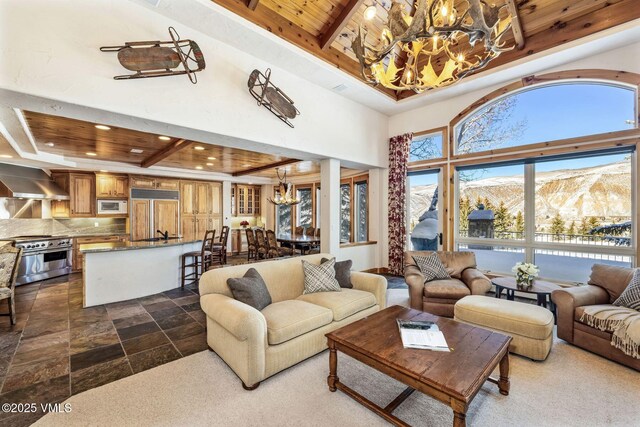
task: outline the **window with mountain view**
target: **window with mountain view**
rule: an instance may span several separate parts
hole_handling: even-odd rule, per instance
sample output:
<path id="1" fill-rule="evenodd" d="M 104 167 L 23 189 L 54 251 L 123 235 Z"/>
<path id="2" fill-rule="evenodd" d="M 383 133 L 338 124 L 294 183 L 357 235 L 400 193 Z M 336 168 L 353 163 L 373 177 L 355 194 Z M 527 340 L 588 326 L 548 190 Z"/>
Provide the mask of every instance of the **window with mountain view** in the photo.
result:
<path id="1" fill-rule="evenodd" d="M 296 207 L 296 225 L 304 227 L 312 227 L 313 206 L 312 195 L 312 190 L 310 186 L 306 188 L 299 188 L 296 190 L 297 198 L 301 201 Z"/>
<path id="2" fill-rule="evenodd" d="M 457 154 L 472 153 L 537 143 L 635 128 L 635 108 L 636 94 L 634 90 L 626 87 L 593 82 L 567 82 L 543 86 L 535 86 L 504 97 L 492 102 L 469 115 L 454 127 L 455 147 Z"/>
<path id="3" fill-rule="evenodd" d="M 408 225 L 407 230 L 409 235 L 408 250 L 438 250 L 438 235 L 439 231 L 438 216 L 438 195 L 439 169 L 408 173 L 407 186 L 409 190 L 408 217 Z"/>
<path id="4" fill-rule="evenodd" d="M 474 251 L 480 268 L 500 273 L 508 273 L 516 260 L 536 263 L 540 269 L 541 277 L 571 282 L 587 282 L 592 264 L 602 263 L 629 267 L 633 265 L 635 246 L 632 235 L 634 213 L 633 154 L 632 147 L 590 153 L 586 152 L 550 158 L 529 158 L 501 164 L 497 163 L 461 167 L 457 169 L 457 245 L 458 249 Z M 458 153 L 472 153 L 635 128 L 635 91 L 625 87 L 595 83 L 567 83 L 536 87 L 502 98 L 483 107 L 466 117 L 454 130 Z"/>

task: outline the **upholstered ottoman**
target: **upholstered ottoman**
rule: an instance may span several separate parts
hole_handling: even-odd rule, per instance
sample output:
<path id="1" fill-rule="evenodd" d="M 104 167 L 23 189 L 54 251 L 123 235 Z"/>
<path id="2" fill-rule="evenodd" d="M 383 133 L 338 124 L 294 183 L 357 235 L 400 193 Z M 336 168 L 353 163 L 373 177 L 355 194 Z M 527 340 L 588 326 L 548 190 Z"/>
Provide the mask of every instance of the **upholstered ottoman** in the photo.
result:
<path id="1" fill-rule="evenodd" d="M 517 302 L 477 295 L 461 298 L 454 306 L 454 319 L 466 323 L 509 335 L 512 337 L 510 352 L 524 356 L 534 360 L 545 360 L 552 348 L 554 319 L 553 314 L 545 308 L 530 304 Z"/>

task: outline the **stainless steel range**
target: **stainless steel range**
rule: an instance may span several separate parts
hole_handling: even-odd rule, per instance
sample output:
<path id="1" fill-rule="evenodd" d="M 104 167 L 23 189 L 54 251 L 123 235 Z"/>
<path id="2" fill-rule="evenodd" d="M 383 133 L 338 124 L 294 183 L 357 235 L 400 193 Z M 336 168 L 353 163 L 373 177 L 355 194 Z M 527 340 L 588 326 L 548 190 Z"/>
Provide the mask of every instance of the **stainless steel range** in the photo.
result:
<path id="1" fill-rule="evenodd" d="M 16 247 L 23 248 L 23 253 L 18 272 L 16 284 L 20 285 L 63 275 L 71 273 L 72 267 L 72 251 L 73 239 L 65 236 L 38 235 L 40 236 L 16 236 L 11 239 L 16 241 Z"/>

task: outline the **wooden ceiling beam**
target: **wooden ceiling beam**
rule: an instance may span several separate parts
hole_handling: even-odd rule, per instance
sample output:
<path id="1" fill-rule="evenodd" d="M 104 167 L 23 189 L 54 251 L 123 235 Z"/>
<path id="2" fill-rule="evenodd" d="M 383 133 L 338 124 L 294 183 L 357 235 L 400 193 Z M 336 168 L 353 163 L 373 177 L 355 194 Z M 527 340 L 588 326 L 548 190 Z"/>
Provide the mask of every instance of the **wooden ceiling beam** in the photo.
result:
<path id="1" fill-rule="evenodd" d="M 515 5 L 515 0 L 506 0 L 507 8 L 511 17 L 511 26 L 514 37 L 518 51 L 524 49 L 525 43 L 525 39 L 524 34 L 520 20 L 516 3 Z"/>
<path id="2" fill-rule="evenodd" d="M 331 46 L 342 30 L 347 24 L 355 13 L 365 1 L 363 0 L 349 0 L 338 16 L 333 22 L 329 28 L 320 38 L 320 45 L 321 49 L 326 49 Z"/>
<path id="3" fill-rule="evenodd" d="M 258 3 L 255 11 L 250 10 L 244 0 L 210 0 L 221 6 L 302 49 L 358 79 L 362 80 L 359 63 L 341 51 L 332 47 L 325 49 L 321 48 L 319 39 L 269 8 L 262 3 Z M 396 101 L 395 92 L 379 85 L 374 88 Z"/>
<path id="4" fill-rule="evenodd" d="M 143 168 L 147 168 L 165 159 L 175 153 L 192 144 L 191 142 L 183 139 L 179 139 L 172 142 L 160 150 L 143 160 L 140 165 Z"/>
<path id="5" fill-rule="evenodd" d="M 259 1 L 260 0 L 247 0 L 247 6 L 249 9 L 253 11 L 254 10 L 257 8 Z"/>
<path id="6" fill-rule="evenodd" d="M 232 173 L 232 176 L 240 176 L 247 175 L 259 172 L 265 170 L 282 166 L 302 161 L 298 159 L 285 159 L 274 163 L 245 170 Z"/>

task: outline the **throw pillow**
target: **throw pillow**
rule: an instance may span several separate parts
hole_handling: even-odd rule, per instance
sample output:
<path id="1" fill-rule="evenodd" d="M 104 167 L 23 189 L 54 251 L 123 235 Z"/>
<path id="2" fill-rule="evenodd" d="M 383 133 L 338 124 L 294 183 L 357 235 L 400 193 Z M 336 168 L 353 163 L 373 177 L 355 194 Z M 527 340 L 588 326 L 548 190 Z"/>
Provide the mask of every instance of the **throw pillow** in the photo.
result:
<path id="1" fill-rule="evenodd" d="M 427 256 L 413 256 L 413 258 L 421 272 L 425 278 L 425 283 L 433 280 L 444 279 L 449 279 L 450 276 L 442 262 L 436 253 L 433 253 Z"/>
<path id="2" fill-rule="evenodd" d="M 227 279 L 227 283 L 235 299 L 251 306 L 260 311 L 272 303 L 271 297 L 264 281 L 256 269 L 250 268 L 242 278 L 231 278 Z"/>
<path id="3" fill-rule="evenodd" d="M 341 288 L 354 288 L 350 280 L 350 276 L 352 265 L 352 261 L 350 260 L 335 262 L 335 277 L 339 284 Z M 322 264 L 330 260 L 322 257 L 321 262 Z"/>
<path id="4" fill-rule="evenodd" d="M 312 264 L 304 260 L 302 260 L 304 275 L 304 294 L 309 294 L 319 292 L 342 291 L 339 284 L 335 277 L 335 259 L 332 259 L 319 265 Z"/>
<path id="5" fill-rule="evenodd" d="M 620 306 L 640 311 L 640 269 L 635 269 L 633 276 L 629 284 L 619 297 L 615 300 L 613 304 L 617 306 Z"/>

